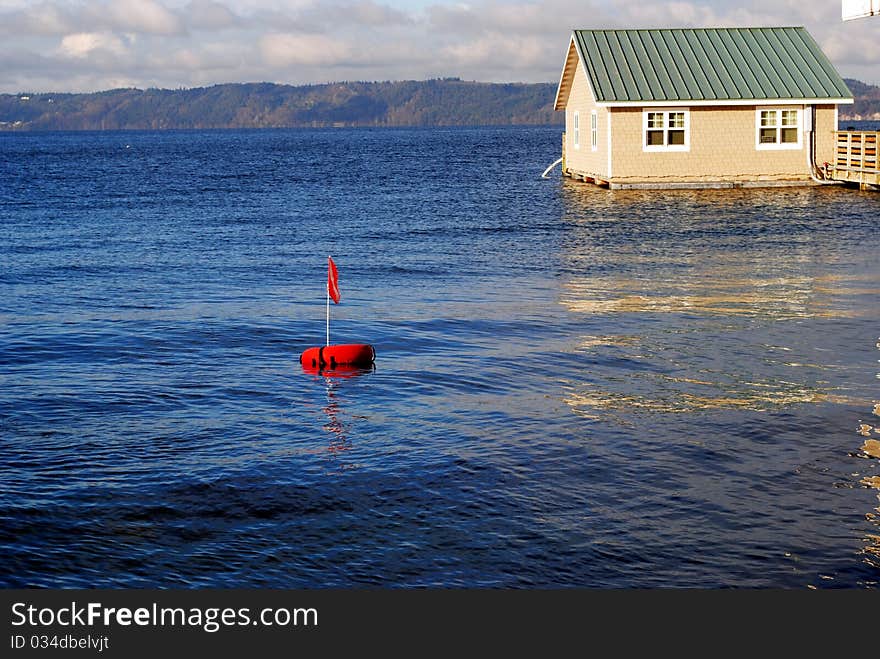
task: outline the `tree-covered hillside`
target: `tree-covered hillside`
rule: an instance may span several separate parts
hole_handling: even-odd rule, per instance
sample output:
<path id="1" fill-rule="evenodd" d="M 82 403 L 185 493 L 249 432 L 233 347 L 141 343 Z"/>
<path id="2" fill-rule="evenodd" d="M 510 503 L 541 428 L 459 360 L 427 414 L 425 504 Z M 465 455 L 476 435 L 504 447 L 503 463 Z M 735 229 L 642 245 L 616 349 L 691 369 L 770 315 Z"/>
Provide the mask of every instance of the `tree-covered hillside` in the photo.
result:
<path id="1" fill-rule="evenodd" d="M 851 105 L 840 107 L 839 115 L 842 120 L 857 120 L 861 119 L 870 120 L 880 120 L 880 86 L 869 85 L 854 79 L 844 79 L 855 98 L 855 102 Z"/>
<path id="2" fill-rule="evenodd" d="M 203 88 L 171 90 L 159 89 L 121 89 L 85 94 L 24 93 L 14 95 L 0 93 L 0 130 L 85 130 L 241 128 L 353 126 L 412 126 L 527 125 L 562 124 L 563 116 L 552 108 L 556 90 L 555 83 L 509 84 L 468 82 L 457 79 L 438 79 L 423 81 L 382 82 L 350 82 L 303 86 L 293 86 L 268 83 L 226 84 Z M 880 119 L 880 88 L 847 78 L 846 82 L 856 98 L 855 104 L 840 106 L 840 120 Z"/>
<path id="3" fill-rule="evenodd" d="M 301 127 L 342 126 L 398 126 L 559 124 L 563 117 L 552 109 L 556 85 L 551 83 L 529 84 L 503 84 L 466 82 L 454 78 L 423 81 L 385 82 L 351 82 L 304 86 L 292 86 L 267 83 L 226 84 L 203 88 L 173 90 L 151 89 L 122 89 L 86 94 L 64 94 L 30 93 L 0 96 L 0 128 L 32 130 L 76 130 Z"/>

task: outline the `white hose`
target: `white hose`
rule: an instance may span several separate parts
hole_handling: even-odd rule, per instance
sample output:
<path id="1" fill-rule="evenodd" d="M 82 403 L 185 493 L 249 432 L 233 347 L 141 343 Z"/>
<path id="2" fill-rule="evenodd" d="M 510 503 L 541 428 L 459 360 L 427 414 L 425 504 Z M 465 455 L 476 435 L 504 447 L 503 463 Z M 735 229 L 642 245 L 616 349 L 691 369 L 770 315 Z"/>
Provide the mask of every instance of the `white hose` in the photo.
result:
<path id="1" fill-rule="evenodd" d="M 563 158 L 560 158 L 547 167 L 541 176 L 543 178 L 548 178 L 548 173 L 556 166 L 562 162 Z"/>

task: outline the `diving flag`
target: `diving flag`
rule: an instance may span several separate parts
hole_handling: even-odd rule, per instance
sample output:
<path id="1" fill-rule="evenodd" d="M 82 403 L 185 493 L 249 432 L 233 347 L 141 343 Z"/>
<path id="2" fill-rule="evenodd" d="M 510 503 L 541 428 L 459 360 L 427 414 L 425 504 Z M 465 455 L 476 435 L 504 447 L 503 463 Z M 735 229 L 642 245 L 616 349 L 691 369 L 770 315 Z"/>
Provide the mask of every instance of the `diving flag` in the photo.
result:
<path id="1" fill-rule="evenodd" d="M 334 303 L 340 303 L 340 294 L 338 286 L 338 271 L 336 266 L 331 257 L 328 256 L 328 285 L 327 283 L 329 297 L 333 299 Z"/>

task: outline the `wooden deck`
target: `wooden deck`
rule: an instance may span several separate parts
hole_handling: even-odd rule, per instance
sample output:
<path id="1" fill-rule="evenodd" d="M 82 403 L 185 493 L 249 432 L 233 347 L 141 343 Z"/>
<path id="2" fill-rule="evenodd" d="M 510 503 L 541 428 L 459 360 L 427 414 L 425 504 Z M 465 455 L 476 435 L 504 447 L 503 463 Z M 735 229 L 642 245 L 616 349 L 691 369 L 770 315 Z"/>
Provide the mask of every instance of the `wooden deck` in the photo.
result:
<path id="1" fill-rule="evenodd" d="M 878 169 L 878 143 L 880 143 L 880 131 L 835 131 L 836 153 L 835 162 L 826 164 L 826 170 L 830 169 L 830 178 L 835 180 L 859 184 L 863 189 L 872 186 L 880 186 L 880 169 Z"/>

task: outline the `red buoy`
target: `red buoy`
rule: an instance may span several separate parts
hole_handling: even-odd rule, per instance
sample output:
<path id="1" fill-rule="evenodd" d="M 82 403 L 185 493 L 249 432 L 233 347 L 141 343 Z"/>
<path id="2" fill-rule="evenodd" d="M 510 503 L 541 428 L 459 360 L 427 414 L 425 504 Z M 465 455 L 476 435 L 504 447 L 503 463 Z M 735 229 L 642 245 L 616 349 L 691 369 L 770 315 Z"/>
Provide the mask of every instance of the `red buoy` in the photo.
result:
<path id="1" fill-rule="evenodd" d="M 351 379 L 374 371 L 375 367 L 373 364 L 366 366 L 354 366 L 350 365 L 344 366 L 338 366 L 334 368 L 320 368 L 308 366 L 304 364 L 302 367 L 303 372 L 307 374 L 318 376 L 328 377 L 336 379 Z"/>
<path id="2" fill-rule="evenodd" d="M 305 367 L 322 369 L 327 367 L 332 369 L 338 366 L 370 366 L 375 360 L 375 351 L 372 345 L 366 344 L 342 344 L 308 348 L 300 355 L 300 363 Z"/>

